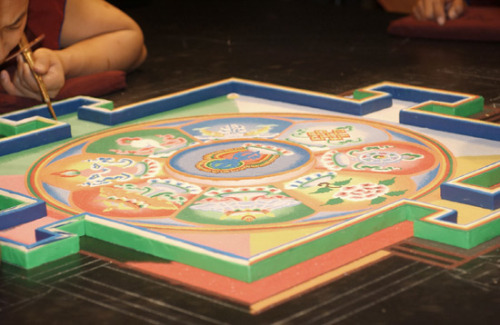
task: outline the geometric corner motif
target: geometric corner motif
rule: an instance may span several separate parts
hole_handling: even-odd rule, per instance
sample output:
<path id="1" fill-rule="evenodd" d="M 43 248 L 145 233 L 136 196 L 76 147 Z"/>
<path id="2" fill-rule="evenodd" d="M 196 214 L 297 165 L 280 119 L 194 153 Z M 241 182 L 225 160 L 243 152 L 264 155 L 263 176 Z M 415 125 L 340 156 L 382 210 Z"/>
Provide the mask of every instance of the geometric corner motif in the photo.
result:
<path id="1" fill-rule="evenodd" d="M 448 200 L 493 210 L 500 208 L 500 160 L 494 163 L 456 178 L 441 185 L 441 198 Z"/>

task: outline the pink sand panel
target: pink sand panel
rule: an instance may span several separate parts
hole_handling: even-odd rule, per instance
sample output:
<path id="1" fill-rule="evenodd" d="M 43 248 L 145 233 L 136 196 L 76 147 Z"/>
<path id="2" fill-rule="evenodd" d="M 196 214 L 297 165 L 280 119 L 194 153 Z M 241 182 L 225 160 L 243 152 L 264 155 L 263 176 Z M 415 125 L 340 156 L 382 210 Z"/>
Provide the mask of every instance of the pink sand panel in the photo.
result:
<path id="1" fill-rule="evenodd" d="M 329 252 L 252 283 L 247 283 L 176 262 L 165 263 L 145 262 L 126 262 L 126 266 L 157 276 L 192 287 L 204 292 L 249 305 L 256 303 L 298 285 L 355 260 L 413 236 L 413 226 L 411 222 L 403 222 L 373 234 L 362 239 L 333 250 Z"/>
<path id="2" fill-rule="evenodd" d="M 23 175 L 3 175 L 1 176 L 0 177 L 0 188 L 1 188 L 26 195 L 31 196 L 31 192 L 30 194 L 25 186 L 25 176 Z"/>
<path id="3" fill-rule="evenodd" d="M 179 239 L 197 243 L 214 249 L 218 249 L 230 253 L 249 258 L 251 256 L 249 234 L 247 233 L 235 231 L 233 232 L 224 231 L 216 232 L 204 232 L 182 231 L 178 231 L 154 229 L 154 231 L 174 236 Z"/>
<path id="4" fill-rule="evenodd" d="M 33 197 L 33 196 L 27 189 L 25 185 L 25 175 L 2 175 L 0 178 L 0 188 L 1 188 L 15 192 Z M 67 218 L 71 214 L 66 214 L 60 211 L 54 209 L 47 205 L 47 216 L 54 218 L 59 220 Z"/>
<path id="5" fill-rule="evenodd" d="M 54 222 L 59 220 L 51 217 L 44 217 L 39 219 L 38 219 L 31 222 L 14 227 L 6 230 L 0 231 L 0 237 L 6 238 L 15 241 L 28 245 L 36 242 L 35 234 L 35 230 L 40 227 L 47 225 Z"/>

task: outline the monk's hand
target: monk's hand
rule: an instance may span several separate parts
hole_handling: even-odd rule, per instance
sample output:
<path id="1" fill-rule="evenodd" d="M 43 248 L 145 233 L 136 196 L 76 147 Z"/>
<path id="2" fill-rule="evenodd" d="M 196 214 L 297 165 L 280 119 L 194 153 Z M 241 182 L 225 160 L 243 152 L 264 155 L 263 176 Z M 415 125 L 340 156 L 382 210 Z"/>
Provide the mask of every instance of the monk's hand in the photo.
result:
<path id="1" fill-rule="evenodd" d="M 62 63 L 56 51 L 51 50 L 44 48 L 40 48 L 33 53 L 34 69 L 37 74 L 41 77 L 51 98 L 55 97 L 64 85 L 65 81 L 65 75 Z M 0 73 L 0 82 L 5 91 L 10 94 L 23 97 L 27 97 L 42 100 L 41 94 L 37 83 L 28 65 L 24 60 L 20 54 L 17 59 L 18 61 L 17 68 L 12 78 L 9 75 L 6 70 Z"/>
<path id="2" fill-rule="evenodd" d="M 464 0 L 419 0 L 413 8 L 412 12 L 414 17 L 418 20 L 431 20 L 435 21 L 440 25 L 444 25 L 447 19 L 455 19 L 459 17 L 464 12 L 466 5 Z"/>

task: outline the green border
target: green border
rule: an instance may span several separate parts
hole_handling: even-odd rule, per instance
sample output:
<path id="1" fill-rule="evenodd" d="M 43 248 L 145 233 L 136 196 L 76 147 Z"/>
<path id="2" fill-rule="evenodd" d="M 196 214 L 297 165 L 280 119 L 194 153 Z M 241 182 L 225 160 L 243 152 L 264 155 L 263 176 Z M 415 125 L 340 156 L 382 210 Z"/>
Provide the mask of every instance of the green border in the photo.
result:
<path id="1" fill-rule="evenodd" d="M 500 166 L 497 167 L 474 176 L 469 177 L 459 182 L 464 184 L 473 185 L 487 189 L 491 188 L 500 183 Z"/>
<path id="2" fill-rule="evenodd" d="M 433 102 L 422 106 L 417 109 L 419 110 L 426 111 L 454 116 L 467 117 L 474 114 L 482 112 L 484 109 L 484 97 L 479 97 L 472 100 L 455 106 L 451 105 L 445 105 L 442 103 Z"/>
<path id="3" fill-rule="evenodd" d="M 420 238 L 442 243 L 465 249 L 470 249 L 489 240 L 493 239 L 498 236 L 500 236 L 500 217 L 471 229 L 466 230 L 448 227 L 444 225 L 423 220 L 414 221 L 414 236 Z"/>
<path id="4" fill-rule="evenodd" d="M 142 233 L 149 232 L 123 223 L 124 230 L 112 224 L 113 220 L 87 214 L 76 216 L 51 225 L 48 230 L 60 234 L 61 238 L 48 238 L 45 243 L 37 243 L 32 247 L 20 244 L 16 247 L 12 242 L 2 244 L 3 261 L 28 269 L 79 252 L 79 237 L 87 236 L 162 258 L 175 261 L 246 282 L 253 282 L 330 251 L 361 239 L 374 233 L 406 221 L 414 222 L 414 237 L 431 240 L 462 248 L 469 249 L 496 237 L 500 234 L 500 217 L 471 229 L 460 229 L 448 227 L 425 218 L 437 213 L 445 215 L 454 211 L 435 206 L 420 204 L 414 201 L 403 200 L 398 203 L 380 209 L 371 213 L 362 220 L 340 229 L 329 232 L 322 236 L 314 237 L 309 241 L 250 264 L 246 259 L 243 263 L 238 263 L 235 258 L 227 255 L 223 258 L 213 254 L 205 254 L 206 250 L 196 251 L 189 248 L 194 246 L 186 242 L 186 246 L 166 243 L 162 240 L 133 233 L 134 229 Z M 112 223 L 105 225 L 88 219 L 95 218 Z M 165 236 L 151 232 L 153 236 Z M 174 242 L 179 240 L 173 238 Z"/>
<path id="5" fill-rule="evenodd" d="M 27 202 L 20 200 L 7 196 L 1 195 L 0 193 L 0 212 L 6 210 L 13 208 Z"/>
<path id="6" fill-rule="evenodd" d="M 55 122 L 51 123 L 49 122 L 45 122 L 37 119 L 26 122 L 22 123 L 18 123 L 14 125 L 6 123 L 0 122 L 0 135 L 4 138 L 30 132 L 37 130 L 43 129 L 58 124 Z"/>

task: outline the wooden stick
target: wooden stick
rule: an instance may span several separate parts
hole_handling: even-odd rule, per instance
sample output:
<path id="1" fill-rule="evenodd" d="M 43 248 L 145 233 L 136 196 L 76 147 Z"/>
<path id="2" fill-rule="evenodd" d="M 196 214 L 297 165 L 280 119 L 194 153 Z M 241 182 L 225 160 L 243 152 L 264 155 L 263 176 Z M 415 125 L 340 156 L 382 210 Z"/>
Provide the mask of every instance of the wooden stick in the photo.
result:
<path id="1" fill-rule="evenodd" d="M 57 118 L 52 105 L 51 100 L 45 85 L 41 76 L 35 71 L 31 48 L 27 39 L 25 35 L 23 34 L 20 41 L 19 46 L 22 50 L 22 54 L 30 69 L 36 81 L 42 97 L 44 101 L 47 105 L 50 113 L 55 121 Z"/>
<path id="2" fill-rule="evenodd" d="M 45 34 L 42 34 L 32 41 L 27 44 L 26 46 L 22 47 L 17 51 L 16 52 L 5 59 L 4 60 L 1 64 L 3 64 L 13 59 L 19 55 L 21 55 L 23 51 L 27 48 L 31 48 L 40 42 L 45 38 Z"/>

